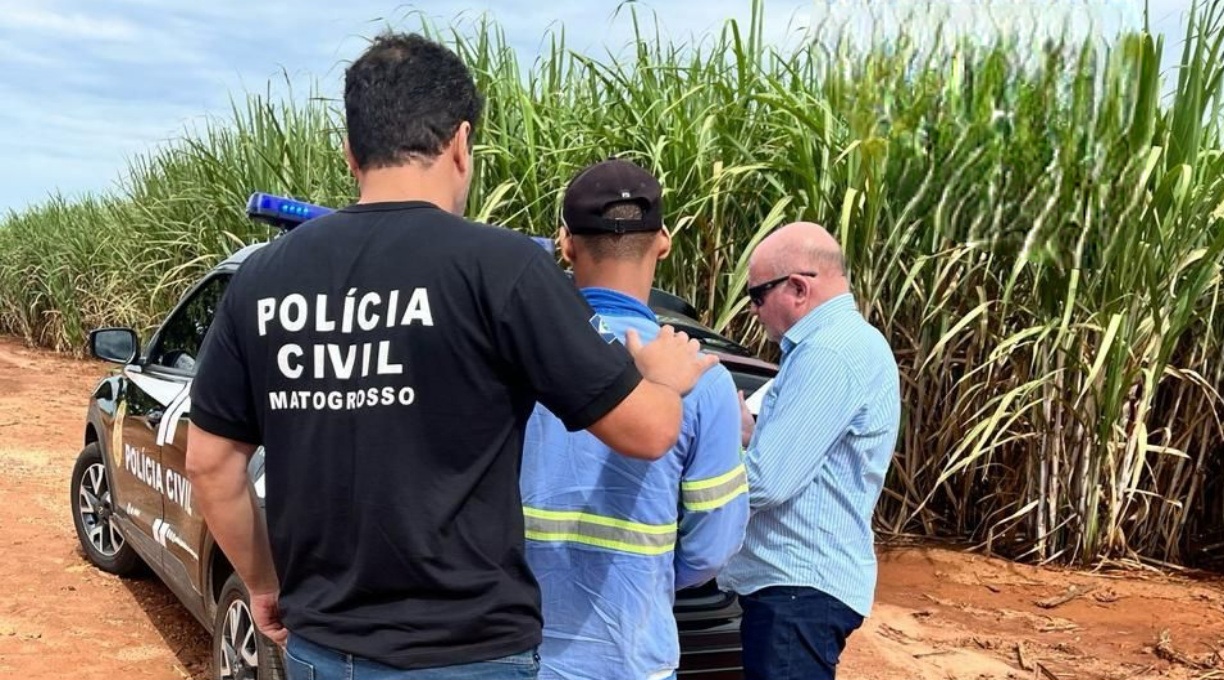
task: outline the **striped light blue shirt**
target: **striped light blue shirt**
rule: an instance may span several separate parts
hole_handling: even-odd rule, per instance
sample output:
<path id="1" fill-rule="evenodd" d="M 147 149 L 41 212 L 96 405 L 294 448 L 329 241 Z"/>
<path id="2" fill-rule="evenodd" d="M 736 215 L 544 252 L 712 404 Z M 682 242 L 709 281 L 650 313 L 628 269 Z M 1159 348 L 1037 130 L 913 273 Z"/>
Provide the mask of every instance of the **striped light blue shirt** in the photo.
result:
<path id="1" fill-rule="evenodd" d="M 763 399 L 758 421 L 745 456 L 752 512 L 743 548 L 719 576 L 720 587 L 743 595 L 771 586 L 809 586 L 835 597 L 866 618 L 873 604 L 877 569 L 871 520 L 898 437 L 900 414 L 900 384 L 895 358 L 883 335 L 861 316 L 850 293 L 829 300 L 807 314 L 785 333 L 781 342 L 782 358 L 778 375 Z"/>

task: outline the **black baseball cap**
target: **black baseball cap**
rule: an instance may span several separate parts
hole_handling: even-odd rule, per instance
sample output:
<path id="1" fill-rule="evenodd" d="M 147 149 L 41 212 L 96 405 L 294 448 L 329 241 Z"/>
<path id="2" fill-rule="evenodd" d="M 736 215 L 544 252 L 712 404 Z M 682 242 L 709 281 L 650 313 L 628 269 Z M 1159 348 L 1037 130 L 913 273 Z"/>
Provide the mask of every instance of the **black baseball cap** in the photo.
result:
<path id="1" fill-rule="evenodd" d="M 661 186 L 653 175 L 630 161 L 619 159 L 609 159 L 587 167 L 572 180 L 564 195 L 562 217 L 567 228 L 572 234 L 618 234 L 657 231 L 663 228 Z M 603 217 L 604 210 L 613 203 L 634 202 L 642 208 L 642 219 L 611 219 Z"/>

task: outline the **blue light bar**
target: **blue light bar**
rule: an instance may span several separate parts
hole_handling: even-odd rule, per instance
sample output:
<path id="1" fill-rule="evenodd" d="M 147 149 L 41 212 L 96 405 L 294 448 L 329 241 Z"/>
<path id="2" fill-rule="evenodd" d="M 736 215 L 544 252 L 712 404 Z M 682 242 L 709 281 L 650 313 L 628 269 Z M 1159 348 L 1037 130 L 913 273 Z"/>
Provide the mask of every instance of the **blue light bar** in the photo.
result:
<path id="1" fill-rule="evenodd" d="M 264 222 L 281 229 L 288 231 L 309 220 L 334 212 L 332 208 L 325 207 L 286 197 L 257 192 L 250 196 L 247 206 L 247 214 L 251 219 Z"/>

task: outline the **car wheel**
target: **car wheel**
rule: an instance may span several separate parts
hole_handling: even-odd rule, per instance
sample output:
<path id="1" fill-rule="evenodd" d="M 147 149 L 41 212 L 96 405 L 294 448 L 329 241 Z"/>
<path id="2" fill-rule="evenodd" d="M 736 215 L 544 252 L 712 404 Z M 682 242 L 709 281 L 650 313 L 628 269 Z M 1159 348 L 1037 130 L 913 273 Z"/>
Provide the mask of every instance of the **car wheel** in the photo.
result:
<path id="1" fill-rule="evenodd" d="M 231 574 L 223 586 L 217 608 L 213 631 L 213 652 L 212 659 L 214 680 L 283 680 L 285 676 L 280 648 L 258 632 L 251 614 L 248 591 L 238 574 Z"/>
<path id="2" fill-rule="evenodd" d="M 111 483 L 99 445 L 95 442 L 86 446 L 79 455 L 73 470 L 71 480 L 71 501 L 74 525 L 81 545 L 88 560 L 101 570 L 121 576 L 131 574 L 141 565 L 140 559 L 132 546 L 128 544 L 114 518 L 114 505 Z"/>

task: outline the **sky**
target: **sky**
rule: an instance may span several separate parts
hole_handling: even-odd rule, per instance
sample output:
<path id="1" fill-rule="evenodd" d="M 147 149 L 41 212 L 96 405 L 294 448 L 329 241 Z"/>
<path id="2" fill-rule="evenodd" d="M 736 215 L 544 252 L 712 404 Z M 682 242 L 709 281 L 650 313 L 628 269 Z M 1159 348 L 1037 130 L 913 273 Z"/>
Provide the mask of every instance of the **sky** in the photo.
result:
<path id="1" fill-rule="evenodd" d="M 616 14 L 622 0 L 571 0 L 563 3 L 526 0 L 434 0 L 414 6 L 383 0 L 207 0 L 192 2 L 165 0 L 0 0 L 0 215 L 45 201 L 56 192 L 69 197 L 113 191 L 133 156 L 150 153 L 211 116 L 225 117 L 231 101 L 289 78 L 298 93 L 316 84 L 322 95 L 340 97 L 344 63 L 358 56 L 369 38 L 388 26 L 409 31 L 420 26 L 411 13 L 423 7 L 436 25 L 464 24 L 483 12 L 499 24 L 524 64 L 532 61 L 549 29 L 563 26 L 570 48 L 600 56 L 623 49 L 631 30 L 626 13 Z M 926 23 L 979 33 L 992 30 L 975 21 L 991 16 L 997 25 L 1021 24 L 1045 31 L 1094 31 L 1107 37 L 1142 21 L 1143 0 L 924 0 Z M 860 36 L 891 28 L 919 0 L 765 0 L 765 34 L 768 42 L 785 45 L 799 39 L 807 26 L 824 23 Z M 639 0 L 639 12 L 654 13 L 665 35 L 683 43 L 720 29 L 728 18 L 747 22 L 752 0 Z M 1154 32 L 1165 35 L 1165 67 L 1172 67 L 1184 36 L 1184 19 L 1192 0 L 1147 0 Z M 950 10 L 967 13 L 968 19 L 947 19 Z"/>

